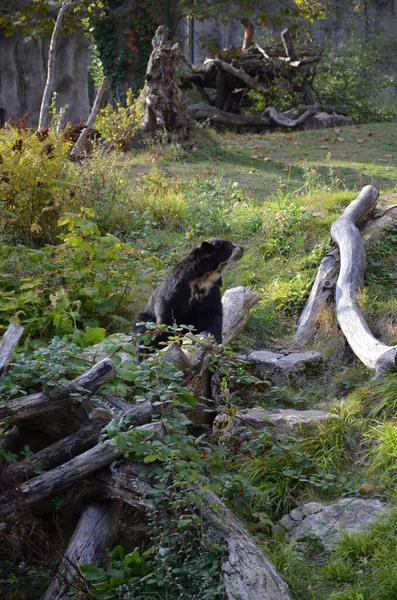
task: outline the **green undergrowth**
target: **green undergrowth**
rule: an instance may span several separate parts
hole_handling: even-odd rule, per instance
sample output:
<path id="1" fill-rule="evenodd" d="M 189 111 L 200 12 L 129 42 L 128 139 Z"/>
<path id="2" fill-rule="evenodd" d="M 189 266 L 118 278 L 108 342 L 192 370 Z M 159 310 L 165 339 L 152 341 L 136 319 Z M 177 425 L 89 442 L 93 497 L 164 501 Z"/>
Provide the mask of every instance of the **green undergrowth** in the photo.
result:
<path id="1" fill-rule="evenodd" d="M 125 429 L 125 423 L 112 422 L 105 432 L 129 459 L 155 469 L 148 539 L 140 545 L 115 548 L 105 569 L 84 568 L 94 599 L 115 598 L 121 589 L 127 598 L 220 600 L 225 597 L 218 571 L 223 551 L 203 535 L 196 484 L 214 489 L 245 524 L 268 553 L 291 586 L 293 597 L 300 600 L 390 600 L 394 597 L 396 531 L 394 514 L 359 538 L 345 537 L 328 556 L 311 536 L 292 544 L 271 535 L 271 528 L 283 514 L 307 501 L 335 502 L 340 496 L 376 495 L 395 503 L 397 490 L 395 417 L 397 390 L 395 373 L 372 380 L 372 373 L 356 360 L 338 327 L 332 305 L 323 308 L 311 349 L 322 351 L 325 364 L 309 377 L 295 376 L 280 387 L 256 380 L 231 354 L 242 350 L 289 347 L 322 257 L 328 252 L 330 225 L 356 196 L 362 184 L 373 182 L 381 188 L 380 206 L 394 204 L 397 146 L 383 123 L 335 130 L 257 135 L 221 134 L 200 130 L 192 147 L 150 145 L 145 151 L 123 155 L 96 151 L 81 164 L 67 161 L 68 142 L 50 134 L 47 142 L 24 130 L 5 128 L 0 133 L 0 261 L 0 332 L 4 332 L 10 322 L 22 324 L 26 330 L 9 374 L 0 381 L 0 403 L 44 388 L 47 394 L 88 369 L 81 357 L 86 348 L 104 340 L 111 332 L 130 332 L 136 315 L 171 267 L 202 240 L 216 235 L 244 245 L 244 257 L 224 273 L 224 289 L 243 284 L 258 294 L 260 300 L 251 312 L 245 332 L 225 351 L 210 345 L 214 363 L 221 371 L 222 411 L 232 419 L 236 409 L 244 410 L 254 403 L 269 408 L 324 408 L 331 413 L 326 421 L 281 435 L 270 426 L 244 440 L 197 446 L 194 428 L 188 416 L 195 407 L 191 393 L 182 386 L 181 374 L 165 363 L 122 364 L 114 357 L 118 375 L 102 392 L 119 396 L 132 403 L 157 395 L 159 414 L 168 427 L 164 442 Z M 366 286 L 358 302 L 374 334 L 387 344 L 396 345 L 397 231 L 389 228 L 382 237 L 367 246 Z M 20 564 L 5 561 L 0 585 L 23 598 L 23 585 L 35 579 L 39 599 L 47 571 L 38 563 L 30 564 L 23 552 Z M 109 344 L 112 356 L 118 348 L 135 356 L 135 343 Z M 2 452 L 2 462 L 11 462 L 31 451 L 28 446 L 18 455 Z"/>

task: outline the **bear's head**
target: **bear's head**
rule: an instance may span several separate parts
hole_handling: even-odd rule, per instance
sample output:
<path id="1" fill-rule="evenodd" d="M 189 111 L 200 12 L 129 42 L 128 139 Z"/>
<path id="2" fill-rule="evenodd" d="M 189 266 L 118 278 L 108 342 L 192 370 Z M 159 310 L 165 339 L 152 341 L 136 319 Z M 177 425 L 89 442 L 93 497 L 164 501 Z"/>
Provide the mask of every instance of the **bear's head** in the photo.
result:
<path id="1" fill-rule="evenodd" d="M 212 270 L 220 273 L 232 262 L 239 260 L 244 255 L 244 250 L 242 246 L 233 243 L 229 241 L 216 238 L 211 238 L 201 243 L 199 248 L 201 252 L 206 255 L 212 264 Z"/>

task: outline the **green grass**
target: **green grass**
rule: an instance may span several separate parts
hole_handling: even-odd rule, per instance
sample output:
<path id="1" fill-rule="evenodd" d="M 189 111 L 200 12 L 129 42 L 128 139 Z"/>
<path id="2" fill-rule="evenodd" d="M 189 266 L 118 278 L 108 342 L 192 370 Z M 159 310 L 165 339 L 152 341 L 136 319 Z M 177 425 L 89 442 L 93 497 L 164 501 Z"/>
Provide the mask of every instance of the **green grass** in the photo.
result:
<path id="1" fill-rule="evenodd" d="M 173 148 L 166 150 L 155 145 L 149 152 L 137 154 L 132 161 L 126 158 L 120 161 L 130 169 L 134 178 L 137 167 L 146 170 L 150 164 L 159 164 L 169 172 L 184 178 L 192 177 L 198 173 L 221 176 L 227 181 L 237 181 L 242 189 L 263 200 L 273 194 L 281 184 L 288 191 L 295 191 L 307 182 L 307 173 L 314 169 L 318 171 L 325 185 L 332 189 L 336 179 L 340 180 L 340 186 L 349 190 L 355 190 L 369 183 L 377 186 L 381 190 L 395 190 L 397 178 L 397 148 L 394 138 L 389 134 L 393 125 L 389 123 L 375 123 L 373 124 L 316 131 L 277 132 L 269 134 L 216 134 L 211 131 L 199 132 L 197 143 L 187 152 Z M 330 168 L 334 171 L 333 179 L 330 175 Z"/>

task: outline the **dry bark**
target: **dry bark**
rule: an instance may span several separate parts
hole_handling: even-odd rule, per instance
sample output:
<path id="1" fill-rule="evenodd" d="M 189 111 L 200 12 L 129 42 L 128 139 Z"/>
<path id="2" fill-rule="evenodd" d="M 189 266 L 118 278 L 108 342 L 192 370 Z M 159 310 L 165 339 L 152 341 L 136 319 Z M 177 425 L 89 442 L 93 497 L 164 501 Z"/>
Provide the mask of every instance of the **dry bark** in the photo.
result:
<path id="1" fill-rule="evenodd" d="M 204 522 L 208 528 L 210 537 L 214 538 L 219 544 L 227 546 L 227 555 L 222 564 L 223 579 L 228 600 L 292 600 L 287 586 L 280 576 L 271 562 L 261 550 L 257 547 L 248 531 L 245 527 L 213 492 L 207 490 L 203 495 L 202 513 Z"/>
<path id="2" fill-rule="evenodd" d="M 379 192 L 372 186 L 365 186 L 357 199 L 350 204 L 343 215 L 331 225 L 331 235 L 339 247 L 340 255 L 340 270 L 336 287 L 335 302 L 338 322 L 351 348 L 358 358 L 368 367 L 375 370 L 376 376 L 396 368 L 397 362 L 397 346 L 390 347 L 375 338 L 369 328 L 358 306 L 357 295 L 363 285 L 366 260 L 365 252 L 359 231 L 355 224 L 361 220 L 373 209 Z"/>
<path id="3" fill-rule="evenodd" d="M 253 43 L 253 39 L 255 30 L 253 22 L 248 19 L 244 18 L 243 17 L 240 21 L 244 31 L 244 37 L 242 46 L 242 50 L 244 51 L 248 49 L 251 45 Z"/>
<path id="4" fill-rule="evenodd" d="M 51 398 L 42 393 L 33 394 L 9 402 L 7 407 L 0 408 L 0 421 L 7 423 L 18 423 L 23 422 L 37 416 L 55 411 L 69 403 L 71 400 L 71 394 L 79 394 L 84 395 L 97 389 L 114 377 L 116 372 L 113 363 L 110 359 L 105 358 L 94 366 L 88 371 L 71 382 L 67 386 L 57 389 Z"/>
<path id="5" fill-rule="evenodd" d="M 13 324 L 9 325 L 0 342 L 0 377 L 5 374 L 7 368 L 12 358 L 14 352 L 24 331 L 23 327 L 19 325 Z"/>
<path id="6" fill-rule="evenodd" d="M 82 514 L 63 558 L 60 563 L 56 577 L 40 600 L 60 600 L 68 597 L 71 591 L 89 592 L 90 588 L 80 572 L 79 567 L 85 564 L 89 564 L 95 567 L 102 566 L 107 550 L 111 543 L 116 529 L 119 506 L 117 502 L 101 502 L 89 503 Z"/>
<path id="7" fill-rule="evenodd" d="M 299 347 L 305 347 L 312 339 L 316 331 L 318 324 L 318 317 L 321 310 L 334 298 L 336 282 L 338 278 L 340 262 L 340 257 L 339 248 L 335 247 L 322 259 L 309 297 L 300 316 L 298 323 L 298 328 L 294 337 L 294 346 Z M 365 245 L 377 237 L 388 227 L 392 227 L 397 225 L 397 206 L 392 206 L 383 211 L 379 211 L 375 214 L 371 214 L 370 220 L 356 222 L 363 227 L 361 232 L 362 240 Z"/>
<path id="8" fill-rule="evenodd" d="M 248 87 L 257 91 L 262 94 L 266 94 L 267 90 L 264 86 L 259 83 L 242 69 L 241 67 L 238 69 L 232 65 L 218 58 L 213 59 L 206 59 L 205 63 L 209 66 L 214 65 L 218 68 L 231 74 L 245 83 Z"/>

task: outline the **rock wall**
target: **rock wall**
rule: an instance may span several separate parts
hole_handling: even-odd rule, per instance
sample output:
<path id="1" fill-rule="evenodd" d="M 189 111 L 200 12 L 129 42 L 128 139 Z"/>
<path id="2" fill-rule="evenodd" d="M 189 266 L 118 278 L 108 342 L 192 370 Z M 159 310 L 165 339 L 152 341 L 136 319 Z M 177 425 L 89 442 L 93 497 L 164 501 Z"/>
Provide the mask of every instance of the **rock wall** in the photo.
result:
<path id="1" fill-rule="evenodd" d="M 4 33 L 0 31 L 0 109 L 5 109 L 5 121 L 22 116 L 31 110 L 32 115 L 28 124 L 33 125 L 37 122 L 46 79 L 46 74 L 49 40 L 38 40 L 25 42 L 22 35 L 18 34 L 7 38 Z M 58 38 L 54 91 L 58 92 L 57 108 L 68 105 L 66 120 L 75 123 L 88 118 L 89 110 L 88 79 L 88 71 L 90 56 L 89 39 L 77 35 L 70 38 Z"/>

